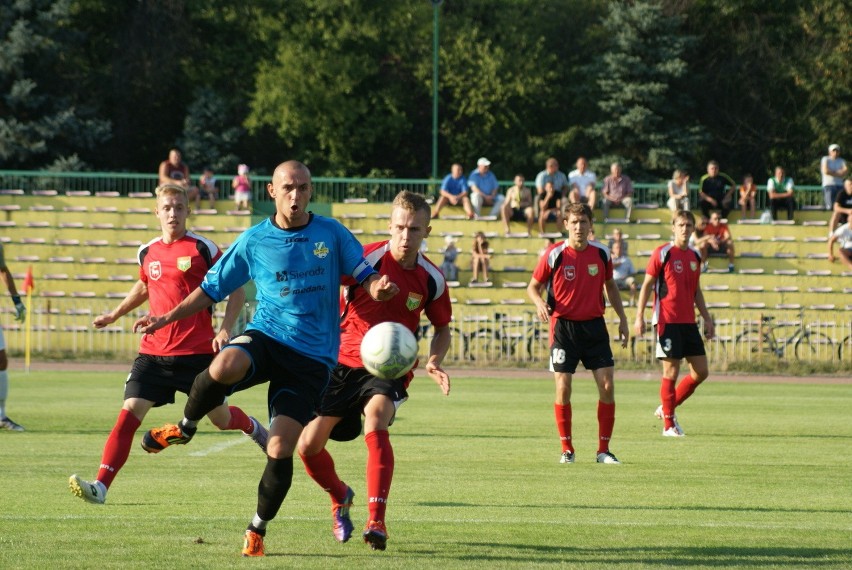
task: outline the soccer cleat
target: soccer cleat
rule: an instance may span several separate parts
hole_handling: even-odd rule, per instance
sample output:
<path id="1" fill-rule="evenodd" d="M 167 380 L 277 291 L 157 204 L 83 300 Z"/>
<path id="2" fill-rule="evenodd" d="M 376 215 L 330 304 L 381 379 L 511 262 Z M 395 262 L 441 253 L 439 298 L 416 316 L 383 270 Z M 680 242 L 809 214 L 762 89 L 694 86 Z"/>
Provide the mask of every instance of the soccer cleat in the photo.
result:
<path id="1" fill-rule="evenodd" d="M 674 429 L 678 432 L 678 436 L 684 436 L 685 434 L 677 419 L 676 414 L 672 418 L 674 425 Z M 659 405 L 655 412 L 655 416 L 659 419 L 664 419 L 664 415 L 662 405 Z M 664 427 L 663 431 L 663 435 L 666 435 L 666 430 Z"/>
<path id="2" fill-rule="evenodd" d="M 6 416 L 5 418 L 0 419 L 0 429 L 4 429 L 12 431 L 16 431 L 20 432 L 25 431 L 25 428 L 19 424 L 18 424 Z"/>
<path id="3" fill-rule="evenodd" d="M 244 545 L 242 551 L 242 556 L 247 557 L 260 557 L 265 556 L 263 536 L 256 532 L 249 529 L 245 531 L 244 540 Z"/>
<path id="4" fill-rule="evenodd" d="M 74 495 L 90 503 L 99 504 L 104 504 L 107 489 L 99 480 L 92 483 L 81 479 L 78 475 L 75 474 L 69 477 L 69 488 Z"/>
<path id="5" fill-rule="evenodd" d="M 256 419 L 250 416 L 249 418 L 253 425 L 253 430 L 251 434 L 245 434 L 251 439 L 261 448 L 264 453 L 266 453 L 266 448 L 269 434 L 267 429 Z"/>
<path id="6" fill-rule="evenodd" d="M 141 443 L 142 447 L 149 453 L 157 453 L 170 445 L 185 444 L 191 440 L 195 432 L 195 427 L 191 430 L 172 424 L 168 424 L 162 427 L 152 429 L 146 432 Z"/>
<path id="7" fill-rule="evenodd" d="M 564 464 L 567 463 L 575 463 L 575 455 L 573 451 L 564 451 L 560 458 L 560 463 Z"/>
<path id="8" fill-rule="evenodd" d="M 386 528 L 382 521 L 370 521 L 366 526 L 363 534 L 364 542 L 370 545 L 371 549 L 384 551 L 386 548 L 386 544 L 388 536 Z"/>
<path id="9" fill-rule="evenodd" d="M 663 419 L 664 416 L 663 409 L 662 405 L 659 405 L 655 411 L 654 414 L 657 419 Z"/>
<path id="10" fill-rule="evenodd" d="M 665 437 L 684 437 L 685 434 L 675 426 L 671 427 L 667 429 L 663 429 L 662 434 Z"/>
<path id="11" fill-rule="evenodd" d="M 601 452 L 597 454 L 597 463 L 610 464 L 620 464 L 620 462 L 613 454 L 608 451 L 604 451 L 606 452 Z"/>
<path id="12" fill-rule="evenodd" d="M 344 543 L 349 540 L 352 534 L 354 527 L 349 515 L 349 510 L 352 505 L 354 496 L 354 492 L 348 485 L 344 499 L 341 503 L 333 502 L 332 510 L 333 518 L 333 535 L 338 542 Z"/>

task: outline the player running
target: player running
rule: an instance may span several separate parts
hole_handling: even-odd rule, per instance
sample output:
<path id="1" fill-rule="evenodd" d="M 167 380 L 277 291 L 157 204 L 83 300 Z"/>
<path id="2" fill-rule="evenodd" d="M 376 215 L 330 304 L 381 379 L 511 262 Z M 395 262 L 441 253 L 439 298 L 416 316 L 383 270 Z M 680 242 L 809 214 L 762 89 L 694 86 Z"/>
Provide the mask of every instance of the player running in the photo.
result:
<path id="1" fill-rule="evenodd" d="M 662 435 L 668 437 L 683 437 L 684 433 L 678 422 L 675 409 L 683 403 L 708 376 L 708 365 L 704 345 L 696 323 L 694 306 L 704 319 L 706 337 L 711 340 L 714 335 L 714 322 L 707 309 L 699 282 L 701 262 L 700 253 L 688 245 L 695 226 L 695 218 L 690 211 L 678 211 L 672 220 L 673 242 L 659 246 L 653 252 L 646 268 L 645 277 L 638 299 L 636 320 L 634 327 L 636 335 L 641 335 L 645 332 L 644 310 L 653 286 L 655 294 L 653 321 L 657 332 L 656 355 L 662 362 L 662 376 L 660 392 L 661 404 L 655 412 L 656 417 L 664 420 Z M 691 371 L 676 385 L 680 362 L 685 357 Z"/>
<path id="2" fill-rule="evenodd" d="M 331 369 L 336 365 L 340 338 L 338 294 L 342 276 L 347 275 L 370 292 L 372 299 L 390 300 L 399 290 L 387 277 L 381 277 L 364 258 L 362 245 L 339 221 L 307 212 L 313 189 L 309 168 L 297 161 L 288 161 L 277 166 L 266 189 L 275 204 L 275 214 L 242 233 L 205 277 L 200 287 L 167 313 L 153 314 L 138 320 L 135 327 L 147 334 L 208 307 L 252 279 L 257 289 L 257 311 L 245 332 L 231 341 L 193 383 L 181 423 L 150 431 L 148 435 L 163 446 L 188 443 L 196 431 L 197 423 L 229 393 L 268 383 L 268 405 L 272 416 L 265 468 L 258 486 L 257 510 L 244 535 L 243 556 L 263 556 L 267 525 L 276 516 L 290 488 L 293 474 L 293 456 L 302 429 L 314 416 L 329 380 Z"/>
<path id="3" fill-rule="evenodd" d="M 135 432 L 150 409 L 175 402 L 175 393 L 179 391 L 188 394 L 194 378 L 211 363 L 214 354 L 226 345 L 245 299 L 244 291 L 239 287 L 230 295 L 218 333 L 214 332 L 210 310 L 178 321 L 156 334 L 143 335 L 139 351 L 125 385 L 124 404 L 106 442 L 97 476 L 94 481 L 85 481 L 75 474 L 70 477 L 69 485 L 73 494 L 91 503 L 104 504 L 107 491 L 128 457 Z M 137 255 L 140 266 L 140 277 L 125 298 L 112 312 L 94 318 L 94 328 L 103 328 L 148 301 L 152 312 L 160 313 L 172 307 L 198 287 L 207 271 L 222 256 L 214 242 L 186 230 L 186 221 L 190 211 L 186 191 L 183 187 L 166 183 L 156 188 L 156 207 L 154 211 L 161 225 L 162 235 L 141 246 Z M 212 423 L 222 430 L 241 430 L 265 450 L 267 431 L 260 423 L 237 407 L 227 405 L 223 398 L 208 414 Z M 160 451 L 155 447 L 148 452 Z"/>
<path id="4" fill-rule="evenodd" d="M 560 463 L 575 463 L 575 452 L 572 439 L 571 381 L 579 362 L 592 371 L 599 393 L 597 412 L 599 431 L 599 441 L 596 459 L 598 463 L 611 464 L 621 463 L 609 450 L 615 419 L 614 378 L 614 362 L 604 315 L 604 291 L 620 320 L 619 335 L 623 348 L 627 345 L 629 330 L 618 287 L 614 280 L 611 254 L 606 246 L 588 239 L 592 228 L 592 212 L 587 204 L 571 204 L 566 210 L 564 226 L 569 235 L 567 239 L 549 246 L 540 258 L 527 288 L 528 295 L 535 305 L 537 316 L 543 321 L 550 319 L 550 370 L 554 372 L 556 391 L 555 413 L 557 426 L 562 444 Z M 546 287 L 547 301 L 541 298 Z"/>
<path id="5" fill-rule="evenodd" d="M 440 366 L 450 346 L 450 323 L 452 315 L 449 293 L 444 276 L 434 264 L 420 252 L 421 243 L 430 234 L 430 207 L 421 195 L 404 191 L 395 197 L 389 226 L 392 238 L 364 246 L 364 255 L 377 270 L 399 286 L 401 293 L 386 303 L 377 303 L 351 279 L 347 279 L 341 295 L 341 343 L 338 362 L 320 407 L 319 416 L 307 425 L 299 441 L 298 449 L 307 472 L 331 497 L 334 538 L 345 543 L 354 531 L 349 512 L 354 496 L 352 489 L 339 479 L 331 456 L 325 446 L 330 438 L 342 441 L 356 439 L 361 432 L 361 414 L 365 416 L 364 438 L 368 452 L 366 472 L 368 517 L 363 537 L 373 550 L 385 550 L 388 537 L 385 515 L 394 466 L 394 457 L 388 430 L 400 405 L 408 399 L 407 388 L 413 377 L 413 371 L 396 380 L 384 380 L 377 378 L 364 369 L 360 356 L 360 347 L 363 336 L 374 325 L 389 320 L 401 323 L 414 332 L 424 311 L 435 330 L 425 368 L 427 373 L 440 387 L 445 396 L 450 393 L 450 377 Z"/>

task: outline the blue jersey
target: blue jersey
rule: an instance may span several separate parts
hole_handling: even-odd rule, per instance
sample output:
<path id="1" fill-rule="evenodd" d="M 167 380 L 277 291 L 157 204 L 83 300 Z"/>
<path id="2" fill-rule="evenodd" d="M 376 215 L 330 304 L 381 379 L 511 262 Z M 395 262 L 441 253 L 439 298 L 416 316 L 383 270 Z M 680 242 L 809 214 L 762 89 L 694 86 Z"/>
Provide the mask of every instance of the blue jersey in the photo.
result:
<path id="1" fill-rule="evenodd" d="M 336 220 L 312 214 L 307 225 L 293 229 L 281 229 L 269 218 L 243 232 L 205 276 L 201 287 L 214 301 L 219 302 L 248 281 L 253 279 L 257 292 L 257 309 L 247 330 L 256 330 L 301 353 L 333 367 L 337 362 L 339 343 L 339 289 L 342 275 L 349 275 L 360 283 L 375 272 L 363 256 L 363 248 L 351 232 Z"/>

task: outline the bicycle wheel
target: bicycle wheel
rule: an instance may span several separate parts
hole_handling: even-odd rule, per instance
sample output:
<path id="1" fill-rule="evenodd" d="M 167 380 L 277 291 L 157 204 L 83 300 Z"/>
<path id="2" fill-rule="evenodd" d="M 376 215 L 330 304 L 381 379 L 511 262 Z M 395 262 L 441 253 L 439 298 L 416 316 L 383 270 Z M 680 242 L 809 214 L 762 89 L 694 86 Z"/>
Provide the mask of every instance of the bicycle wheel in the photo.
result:
<path id="1" fill-rule="evenodd" d="M 848 362 L 852 361 L 852 335 L 849 335 L 841 341 L 838 344 L 837 356 L 839 361 L 844 362 Z"/>
<path id="2" fill-rule="evenodd" d="M 818 360 L 832 360 L 835 354 L 833 342 L 829 336 L 821 332 L 815 331 L 806 331 L 801 338 L 796 341 L 794 347 L 797 360 L 803 360 L 807 361 Z"/>
<path id="3" fill-rule="evenodd" d="M 772 354 L 778 356 L 775 346 L 774 340 L 768 335 L 755 328 L 747 330 L 736 337 L 734 345 L 734 355 L 738 359 L 750 360 L 764 354 Z"/>
<path id="4" fill-rule="evenodd" d="M 527 339 L 526 347 L 527 351 L 527 357 L 529 361 L 547 359 L 549 359 L 550 346 L 549 331 L 549 323 L 544 323 L 541 325 L 535 323 L 531 326 L 531 330 Z"/>
<path id="5" fill-rule="evenodd" d="M 486 327 L 475 330 L 468 336 L 466 353 L 469 360 L 483 362 L 483 363 L 495 360 L 501 351 L 501 344 L 497 333 L 491 328 Z"/>

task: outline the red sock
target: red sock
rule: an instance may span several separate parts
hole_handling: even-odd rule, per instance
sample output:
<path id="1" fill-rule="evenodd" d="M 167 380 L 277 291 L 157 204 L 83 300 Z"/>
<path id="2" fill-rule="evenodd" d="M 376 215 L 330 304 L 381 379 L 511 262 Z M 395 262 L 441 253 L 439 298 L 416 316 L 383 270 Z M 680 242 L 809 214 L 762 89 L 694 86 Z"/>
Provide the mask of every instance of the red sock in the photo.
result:
<path id="1" fill-rule="evenodd" d="M 225 429 L 226 430 L 240 430 L 247 434 L 252 434 L 254 427 L 252 422 L 248 415 L 240 408 L 235 406 L 229 406 L 229 410 L 231 417 L 229 423 Z"/>
<path id="2" fill-rule="evenodd" d="M 108 488 L 128 458 L 133 441 L 134 435 L 141 423 L 130 411 L 122 409 L 105 444 L 99 470 L 96 478 Z"/>
<path id="3" fill-rule="evenodd" d="M 570 403 L 563 405 L 555 403 L 554 408 L 557 428 L 560 438 L 563 452 L 574 452 L 572 440 L 572 409 Z"/>
<path id="4" fill-rule="evenodd" d="M 615 402 L 607 404 L 599 401 L 597 412 L 599 427 L 599 444 L 598 453 L 609 452 L 609 444 L 613 431 L 615 419 Z"/>
<path id="5" fill-rule="evenodd" d="M 677 386 L 676 393 L 675 407 L 679 406 L 692 395 L 700 383 L 695 381 L 690 375 L 686 375 L 681 380 Z"/>
<path id="6" fill-rule="evenodd" d="M 366 474 L 369 521 L 384 521 L 386 508 L 394 469 L 394 457 L 388 431 L 380 430 L 365 434 L 365 441 L 368 451 Z"/>
<path id="7" fill-rule="evenodd" d="M 330 494 L 335 502 L 340 502 L 345 498 L 346 490 L 346 486 L 338 477 L 336 473 L 333 458 L 324 447 L 318 454 L 309 457 L 300 455 L 305 467 L 307 474 L 327 492 Z"/>
<path id="8" fill-rule="evenodd" d="M 663 378 L 662 377 L 660 389 L 660 397 L 662 405 L 663 417 L 665 424 L 665 430 L 674 427 L 674 415 L 676 395 L 675 386 L 675 379 Z"/>

